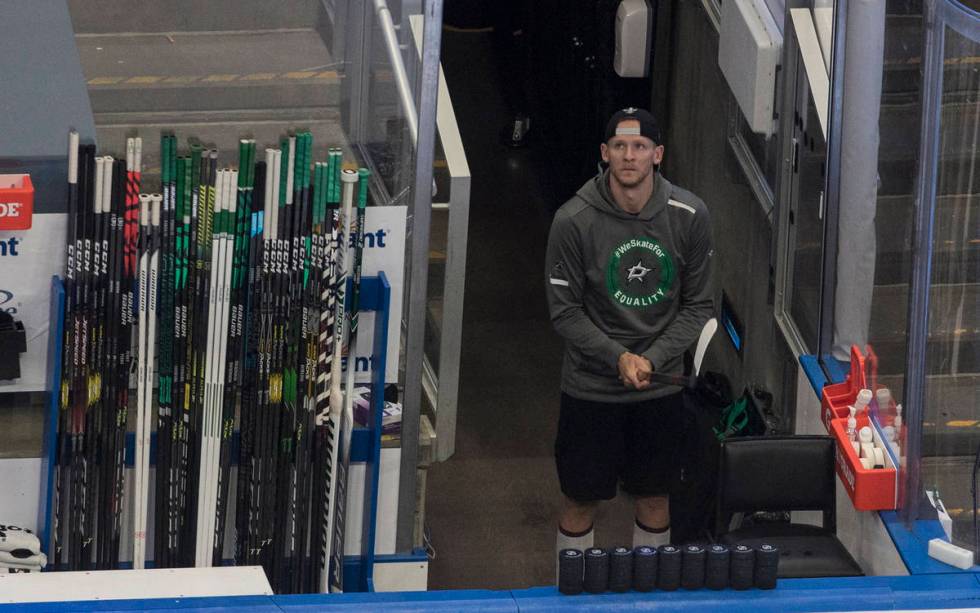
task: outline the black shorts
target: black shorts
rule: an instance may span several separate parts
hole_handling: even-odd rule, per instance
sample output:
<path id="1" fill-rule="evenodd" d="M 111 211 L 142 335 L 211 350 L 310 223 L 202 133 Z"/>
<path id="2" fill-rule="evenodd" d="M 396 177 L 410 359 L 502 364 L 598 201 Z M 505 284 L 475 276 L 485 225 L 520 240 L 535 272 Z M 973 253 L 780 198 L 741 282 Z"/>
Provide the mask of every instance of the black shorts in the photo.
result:
<path id="1" fill-rule="evenodd" d="M 558 431 L 555 447 L 556 462 L 561 489 L 564 495 L 578 502 L 590 502 L 615 498 L 619 481 L 627 493 L 641 497 L 667 494 L 678 466 L 675 453 L 683 408 L 683 397 L 681 392 L 667 396 L 637 403 L 606 403 L 581 400 L 562 393 Z"/>

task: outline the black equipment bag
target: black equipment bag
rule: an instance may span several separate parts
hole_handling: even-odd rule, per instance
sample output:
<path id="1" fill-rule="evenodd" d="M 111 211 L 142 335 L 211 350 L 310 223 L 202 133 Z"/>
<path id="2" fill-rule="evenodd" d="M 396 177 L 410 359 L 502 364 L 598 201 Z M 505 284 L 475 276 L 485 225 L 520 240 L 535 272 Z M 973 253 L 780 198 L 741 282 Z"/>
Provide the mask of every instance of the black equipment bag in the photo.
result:
<path id="1" fill-rule="evenodd" d="M 677 455 L 679 462 L 670 496 L 671 540 L 675 543 L 706 542 L 714 519 L 719 451 L 719 439 L 715 432 L 727 410 L 738 403 L 733 401 L 730 382 L 723 374 L 712 372 L 707 372 L 699 376 L 696 387 L 684 392 L 685 411 L 678 421 L 678 436 Z"/>

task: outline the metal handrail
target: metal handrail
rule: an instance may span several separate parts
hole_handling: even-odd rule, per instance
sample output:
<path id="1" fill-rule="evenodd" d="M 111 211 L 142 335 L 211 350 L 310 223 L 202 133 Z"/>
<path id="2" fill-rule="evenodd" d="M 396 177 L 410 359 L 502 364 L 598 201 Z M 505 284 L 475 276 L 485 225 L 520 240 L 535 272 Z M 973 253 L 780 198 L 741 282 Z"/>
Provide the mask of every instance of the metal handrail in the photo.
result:
<path id="1" fill-rule="evenodd" d="M 374 0 L 375 11 L 383 34 L 386 48 L 393 68 L 396 86 L 403 111 L 407 122 L 413 145 L 417 147 L 418 141 L 418 115 L 414 100 L 413 92 L 410 86 L 391 12 L 385 0 Z"/>

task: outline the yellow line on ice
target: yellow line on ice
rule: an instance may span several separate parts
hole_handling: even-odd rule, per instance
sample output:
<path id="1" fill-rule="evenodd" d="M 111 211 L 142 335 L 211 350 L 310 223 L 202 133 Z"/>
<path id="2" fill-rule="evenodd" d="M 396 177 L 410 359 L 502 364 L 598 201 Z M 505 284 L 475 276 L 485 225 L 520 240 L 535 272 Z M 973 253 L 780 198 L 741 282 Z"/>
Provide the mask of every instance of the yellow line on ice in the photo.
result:
<path id="1" fill-rule="evenodd" d="M 203 79 L 206 82 L 229 82 L 237 80 L 240 76 L 236 74 L 213 74 L 209 75 Z"/>
<path id="2" fill-rule="evenodd" d="M 160 76 L 136 76 L 130 78 L 126 80 L 127 83 L 138 84 L 152 84 L 160 81 L 164 78 Z"/>
<path id="3" fill-rule="evenodd" d="M 88 85 L 92 86 L 107 85 L 115 84 L 121 82 L 123 79 L 123 77 L 98 77 L 92 79 L 88 81 Z"/>
<path id="4" fill-rule="evenodd" d="M 249 74 L 242 76 L 241 80 L 246 81 L 262 81 L 275 79 L 278 73 L 271 73 L 267 72 L 265 73 L 255 73 Z"/>
<path id="5" fill-rule="evenodd" d="M 978 424 L 978 420 L 951 420 L 953 421 L 948 421 L 946 425 L 949 427 L 972 427 Z"/>

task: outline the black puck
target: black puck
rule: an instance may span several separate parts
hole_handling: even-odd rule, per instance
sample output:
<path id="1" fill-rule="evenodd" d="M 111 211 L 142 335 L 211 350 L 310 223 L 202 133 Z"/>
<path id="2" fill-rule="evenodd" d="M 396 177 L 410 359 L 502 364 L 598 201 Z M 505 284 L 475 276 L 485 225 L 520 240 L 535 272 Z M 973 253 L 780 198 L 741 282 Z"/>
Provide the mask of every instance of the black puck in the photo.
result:
<path id="1" fill-rule="evenodd" d="M 583 589 L 584 561 L 583 553 L 579 550 L 575 549 L 564 549 L 559 553 L 558 564 L 558 589 L 560 593 L 568 595 L 573 595 L 581 593 Z"/>
<path id="2" fill-rule="evenodd" d="M 754 584 L 757 588 L 764 589 L 774 589 L 776 586 L 776 582 L 778 570 L 779 554 L 778 548 L 768 544 L 763 544 L 755 549 Z"/>
<path id="3" fill-rule="evenodd" d="M 754 580 L 754 550 L 750 547 L 746 545 L 738 545 L 730 551 L 730 571 L 729 578 L 731 588 L 738 590 L 744 590 L 752 587 Z"/>
<path id="4" fill-rule="evenodd" d="M 703 547 L 693 544 L 683 547 L 682 555 L 681 586 L 686 589 L 700 589 L 704 586 L 705 578 L 705 551 Z"/>
<path id="5" fill-rule="evenodd" d="M 657 587 L 662 590 L 669 591 L 676 590 L 680 586 L 682 555 L 680 549 L 672 545 L 664 545 L 658 548 L 658 576 Z"/>
<path id="6" fill-rule="evenodd" d="M 633 553 L 630 548 L 621 546 L 609 549 L 609 572 L 608 589 L 613 592 L 625 592 L 629 590 L 631 586 L 633 577 Z"/>
<path id="7" fill-rule="evenodd" d="M 606 551 L 600 548 L 589 548 L 584 553 L 585 562 L 584 569 L 584 577 L 583 586 L 585 590 L 590 593 L 601 593 L 606 591 L 608 585 L 609 571 L 609 557 Z"/>
<path id="8" fill-rule="evenodd" d="M 633 563 L 634 567 L 633 578 L 633 589 L 640 592 L 648 592 L 654 589 L 657 583 L 658 565 L 658 553 L 656 548 L 645 546 L 641 546 L 633 550 Z"/>
<path id="9" fill-rule="evenodd" d="M 778 565 L 780 553 L 778 548 L 770 544 L 762 544 L 755 548 L 755 566 L 776 566 Z"/>
<path id="10" fill-rule="evenodd" d="M 706 561 L 705 584 L 709 589 L 719 590 L 727 587 L 729 582 L 729 549 L 725 546 L 720 544 L 716 544 L 709 547 L 706 554 Z"/>

